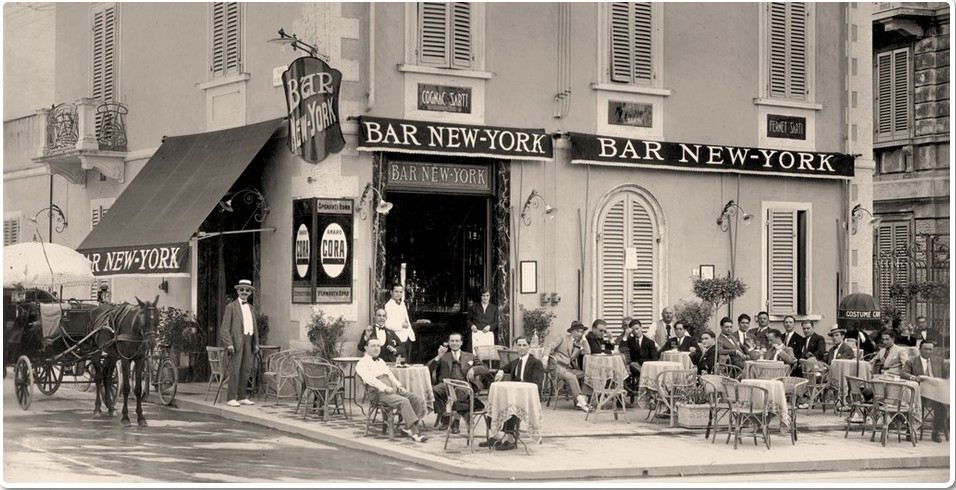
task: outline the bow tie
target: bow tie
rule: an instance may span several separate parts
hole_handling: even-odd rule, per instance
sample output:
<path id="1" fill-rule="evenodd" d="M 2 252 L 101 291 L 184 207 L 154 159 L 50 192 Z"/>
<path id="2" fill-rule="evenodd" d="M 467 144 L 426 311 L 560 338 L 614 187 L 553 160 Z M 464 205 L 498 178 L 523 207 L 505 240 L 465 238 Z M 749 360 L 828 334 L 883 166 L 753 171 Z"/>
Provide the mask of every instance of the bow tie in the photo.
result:
<path id="1" fill-rule="evenodd" d="M 240 304 L 243 305 L 247 304 L 249 302 L 240 300 Z"/>

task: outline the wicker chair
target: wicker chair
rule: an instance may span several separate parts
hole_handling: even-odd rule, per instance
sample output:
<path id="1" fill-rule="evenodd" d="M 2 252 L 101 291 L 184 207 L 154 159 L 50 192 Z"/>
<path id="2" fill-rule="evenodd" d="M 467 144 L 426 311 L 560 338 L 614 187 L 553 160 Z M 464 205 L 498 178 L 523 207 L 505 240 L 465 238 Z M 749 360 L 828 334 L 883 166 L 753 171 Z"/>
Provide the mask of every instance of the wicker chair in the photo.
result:
<path id="1" fill-rule="evenodd" d="M 715 365 L 714 374 L 739 380 L 742 376 L 742 369 L 738 366 L 730 363 L 728 358 L 725 363 L 723 359 Z M 726 355 L 721 357 L 727 357 Z"/>
<path id="2" fill-rule="evenodd" d="M 364 380 L 357 373 L 356 375 L 358 380 L 365 392 L 368 404 L 365 428 L 365 436 L 369 435 L 370 428 L 379 417 L 382 425 L 382 433 L 387 435 L 389 440 L 394 440 L 396 429 L 400 424 L 402 419 L 400 411 L 394 410 L 388 405 L 379 400 L 378 390 L 366 384 Z"/>
<path id="3" fill-rule="evenodd" d="M 218 402 L 223 386 L 228 378 L 228 359 L 226 355 L 226 349 L 221 347 L 214 347 L 208 346 L 206 347 L 210 373 L 204 400 L 208 399 L 208 394 L 213 383 L 217 383 L 217 389 L 213 404 Z"/>
<path id="4" fill-rule="evenodd" d="M 724 383 L 737 383 L 735 379 L 719 375 L 703 374 L 699 376 L 701 384 L 704 388 L 705 392 L 708 396 L 708 403 L 710 406 L 708 425 L 705 434 L 705 439 L 710 438 L 712 427 L 713 429 L 713 436 L 712 443 L 716 441 L 716 436 L 721 418 L 725 417 L 729 412 L 725 399 Z M 728 421 L 728 433 L 730 433 L 731 429 Z"/>
<path id="5" fill-rule="evenodd" d="M 653 411 L 656 416 L 663 415 L 665 409 L 669 410 L 669 425 L 674 428 L 675 424 L 676 402 L 685 400 L 687 391 L 698 384 L 698 375 L 696 369 L 683 369 L 660 372 L 657 378 L 657 384 L 658 388 L 656 405 L 653 410 L 649 407 L 648 419 Z"/>
<path id="6" fill-rule="evenodd" d="M 898 443 L 901 439 L 901 428 L 904 422 L 907 427 L 908 436 L 915 448 L 917 437 L 915 431 L 914 418 L 912 413 L 915 396 L 915 388 L 902 383 L 872 380 L 871 385 L 873 390 L 874 420 L 881 422 L 881 443 L 885 447 L 889 426 L 896 420 Z M 875 439 L 875 429 L 870 441 Z M 875 421 L 874 430 L 876 425 Z"/>
<path id="7" fill-rule="evenodd" d="M 345 410 L 344 372 L 341 368 L 327 363 L 297 360 L 296 365 L 300 376 L 304 383 L 304 389 L 299 401 L 304 402 L 303 419 L 305 419 L 309 411 L 310 402 L 314 403 L 316 411 L 321 410 L 324 421 L 328 421 L 329 411 L 343 412 L 347 420 L 349 416 Z"/>
<path id="8" fill-rule="evenodd" d="M 849 408 L 845 421 L 846 421 L 845 437 L 847 439 L 851 424 L 858 423 L 862 426 L 861 436 L 865 436 L 866 426 L 867 419 L 873 419 L 874 415 L 874 406 L 872 402 L 865 400 L 864 393 L 864 388 L 872 392 L 872 387 L 868 380 L 853 376 L 846 376 L 848 387 L 848 393 L 847 397 Z M 857 421 L 854 416 L 861 417 Z M 877 424 L 874 418 L 874 427 Z"/>
<path id="9" fill-rule="evenodd" d="M 612 413 L 615 420 L 618 420 L 618 414 L 623 415 L 625 422 L 630 423 L 626 413 L 625 397 L 628 393 L 624 388 L 624 379 L 621 372 L 615 370 L 610 368 L 601 368 L 593 381 L 593 392 L 592 396 L 595 401 L 593 411 L 586 414 L 585 419 L 586 421 L 592 413 L 596 415 L 600 413 Z M 606 408 L 607 404 L 611 404 L 610 409 Z"/>
<path id="10" fill-rule="evenodd" d="M 444 449 L 447 450 L 452 428 L 457 420 L 465 419 L 467 444 L 472 453 L 474 451 L 474 436 L 475 428 L 478 420 L 484 420 L 490 417 L 484 409 L 475 411 L 475 401 L 477 398 L 472 386 L 468 382 L 449 378 L 443 381 L 449 389 L 448 400 L 444 412 L 450 414 L 452 423 L 446 428 L 446 435 Z M 455 401 L 464 398 L 468 398 L 468 412 L 460 412 L 455 410 Z M 489 435 L 489 425 L 486 420 L 486 435 L 485 439 L 487 440 Z"/>
<path id="11" fill-rule="evenodd" d="M 801 364 L 803 376 L 808 382 L 806 386 L 807 401 L 811 410 L 818 402 L 821 406 L 824 413 L 828 404 L 835 405 L 835 397 L 829 381 L 829 366 L 824 362 L 813 360 L 802 360 Z"/>
<path id="12" fill-rule="evenodd" d="M 805 392 L 805 388 L 808 383 L 806 379 L 799 377 L 785 376 L 774 379 L 783 383 L 785 392 L 788 399 L 790 420 L 790 432 L 792 445 L 798 440 L 797 425 L 797 405 Z"/>
<path id="13" fill-rule="evenodd" d="M 753 429 L 754 444 L 757 445 L 757 436 L 762 437 L 768 449 L 772 446 L 769 431 L 769 394 L 767 390 L 758 386 L 733 382 L 726 382 L 723 384 L 729 413 L 730 425 L 733 429 L 734 449 L 738 447 L 741 431 L 745 426 L 749 426 Z M 759 403 L 755 400 L 763 400 Z M 728 444 L 730 437 L 728 433 Z"/>
<path id="14" fill-rule="evenodd" d="M 782 377 L 787 377 L 791 374 L 792 367 L 785 364 L 781 365 L 774 363 L 755 363 L 751 365 L 749 376 L 754 379 L 774 379 Z"/>

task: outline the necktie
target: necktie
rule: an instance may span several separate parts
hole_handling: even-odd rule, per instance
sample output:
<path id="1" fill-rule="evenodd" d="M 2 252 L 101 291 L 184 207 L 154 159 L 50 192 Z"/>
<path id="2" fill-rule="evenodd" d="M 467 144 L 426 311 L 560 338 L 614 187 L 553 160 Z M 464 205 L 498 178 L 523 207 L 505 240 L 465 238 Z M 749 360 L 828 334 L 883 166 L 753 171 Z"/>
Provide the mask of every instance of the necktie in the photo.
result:
<path id="1" fill-rule="evenodd" d="M 671 325 L 669 324 L 665 324 L 666 328 L 666 333 L 667 337 L 670 337 L 671 331 Z"/>
<path id="2" fill-rule="evenodd" d="M 792 333 L 787 333 L 785 340 L 785 345 L 789 345 L 789 341 L 791 337 Z"/>
<path id="3" fill-rule="evenodd" d="M 519 372 L 519 381 L 524 381 L 524 372 L 526 364 L 526 358 L 522 358 L 521 362 L 521 366 Z"/>
<path id="4" fill-rule="evenodd" d="M 924 362 L 926 366 L 925 372 L 928 377 L 933 377 L 932 367 L 930 362 L 928 359 L 924 359 Z"/>

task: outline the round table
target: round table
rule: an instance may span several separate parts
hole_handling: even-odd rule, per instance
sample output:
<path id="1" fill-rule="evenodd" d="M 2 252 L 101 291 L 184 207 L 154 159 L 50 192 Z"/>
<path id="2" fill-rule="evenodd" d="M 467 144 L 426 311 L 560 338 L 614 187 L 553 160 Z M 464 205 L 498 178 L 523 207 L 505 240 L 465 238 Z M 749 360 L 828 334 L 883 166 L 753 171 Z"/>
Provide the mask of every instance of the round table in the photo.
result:
<path id="1" fill-rule="evenodd" d="M 364 407 L 357 402 L 356 383 L 356 375 L 355 370 L 357 362 L 361 360 L 361 357 L 337 357 L 330 360 L 336 365 L 343 369 L 349 389 L 346 393 L 346 396 L 353 404 L 358 405 L 363 414 L 365 414 Z"/>
<path id="2" fill-rule="evenodd" d="M 755 366 L 770 366 L 782 368 L 786 367 L 784 361 L 762 360 L 751 360 L 745 361 L 745 367 L 743 373 L 743 378 L 757 378 L 753 371 Z M 773 376 L 777 378 L 781 376 Z"/>
<path id="3" fill-rule="evenodd" d="M 661 357 L 661 361 L 676 362 L 682 363 L 683 369 L 690 369 L 694 367 L 690 353 L 676 350 L 670 350 L 662 353 Z"/>
<path id="4" fill-rule="evenodd" d="M 602 354 L 592 354 L 584 357 L 584 374 L 585 372 L 584 382 L 593 387 L 592 380 L 598 378 L 601 368 L 607 368 L 619 375 L 621 382 L 628 377 L 627 367 L 624 363 L 623 355 L 619 354 L 612 355 Z"/>
<path id="5" fill-rule="evenodd" d="M 664 361 L 647 361 L 642 364 L 640 379 L 640 386 L 641 390 L 647 389 L 654 391 L 659 391 L 657 384 L 657 379 L 659 374 L 664 371 L 685 369 L 680 362 Z"/>
<path id="6" fill-rule="evenodd" d="M 487 411 L 491 417 L 491 425 L 490 429 L 492 436 L 498 435 L 502 430 L 504 423 L 514 415 L 521 420 L 523 428 L 535 442 L 541 443 L 542 417 L 538 386 L 533 383 L 509 381 L 499 381 L 491 384 L 489 389 Z M 520 440 L 519 434 L 515 434 L 516 439 Z"/>
<path id="7" fill-rule="evenodd" d="M 399 367 L 394 365 L 389 367 L 391 371 L 403 386 L 411 392 L 419 395 L 425 400 L 425 404 L 428 410 L 432 409 L 435 400 L 432 388 L 430 372 L 427 367 L 420 365 L 410 365 L 406 367 Z"/>
<path id="8" fill-rule="evenodd" d="M 829 377 L 831 386 L 838 386 L 840 400 L 846 405 L 847 383 L 846 376 L 853 376 L 869 380 L 872 376 L 871 370 L 872 366 L 869 362 L 855 359 L 834 359 L 830 365 L 830 372 Z"/>
<path id="9" fill-rule="evenodd" d="M 767 390 L 770 404 L 768 408 L 770 411 L 779 416 L 782 424 L 789 427 L 790 423 L 790 416 L 787 401 L 785 387 L 781 381 L 769 379 L 743 379 L 740 384 L 745 384 L 757 386 Z M 764 402 L 761 398 L 761 394 L 757 394 L 753 401 L 758 406 Z"/>

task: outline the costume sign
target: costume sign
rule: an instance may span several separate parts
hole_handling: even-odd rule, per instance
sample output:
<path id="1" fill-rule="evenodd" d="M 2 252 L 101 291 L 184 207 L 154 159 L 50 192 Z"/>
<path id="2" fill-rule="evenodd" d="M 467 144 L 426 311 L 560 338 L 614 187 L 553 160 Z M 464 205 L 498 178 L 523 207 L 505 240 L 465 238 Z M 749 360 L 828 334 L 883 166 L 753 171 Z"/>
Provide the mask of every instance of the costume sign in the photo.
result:
<path id="1" fill-rule="evenodd" d="M 92 262 L 92 269 L 94 276 L 107 276 L 125 274 L 147 275 L 152 274 L 175 275 L 188 274 L 188 257 L 189 247 L 188 243 L 157 245 L 119 249 L 89 250 L 84 252 L 85 257 Z"/>
<path id="2" fill-rule="evenodd" d="M 649 168 L 667 170 L 742 173 L 790 177 L 848 179 L 854 177 L 854 157 L 846 154 L 809 152 L 805 151 L 752 148 L 704 144 L 663 142 L 625 138 L 571 133 L 572 150 L 571 163 Z"/>
<path id="3" fill-rule="evenodd" d="M 282 75 L 286 98 L 289 118 L 289 134 L 288 139 L 291 151 L 310 163 L 317 163 L 325 159 L 328 154 L 337 153 L 343 149 L 345 141 L 341 131 L 338 104 L 342 73 L 332 68 L 322 60 L 312 57 L 303 57 L 295 60 Z"/>
<path id="4" fill-rule="evenodd" d="M 838 320 L 881 320 L 881 310 L 864 310 L 838 309 Z"/>

